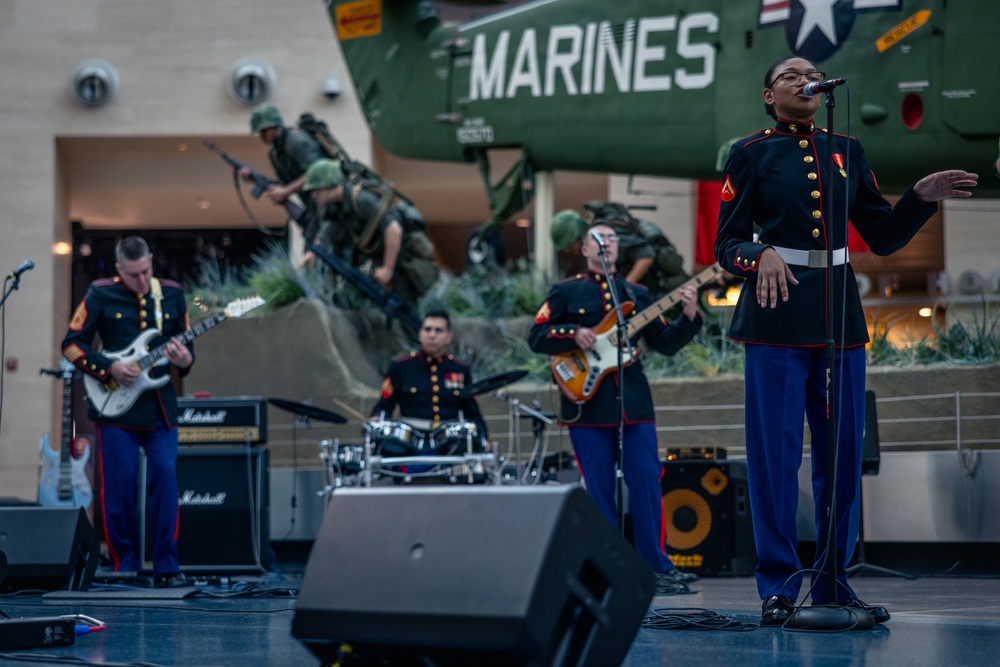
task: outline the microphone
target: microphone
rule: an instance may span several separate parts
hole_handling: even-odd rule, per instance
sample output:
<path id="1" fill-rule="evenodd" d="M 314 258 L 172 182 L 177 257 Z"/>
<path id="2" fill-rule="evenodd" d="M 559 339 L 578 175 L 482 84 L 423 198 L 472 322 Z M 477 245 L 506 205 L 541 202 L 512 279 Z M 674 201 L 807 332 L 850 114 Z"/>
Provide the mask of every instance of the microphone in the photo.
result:
<path id="1" fill-rule="evenodd" d="M 843 78 L 836 78 L 818 82 L 808 82 L 800 93 L 807 96 L 814 96 L 823 93 L 831 92 L 835 88 L 848 82 Z"/>
<path id="2" fill-rule="evenodd" d="M 9 275 L 9 278 L 16 280 L 26 271 L 33 269 L 36 265 L 32 259 L 26 259 L 14 272 Z"/>
<path id="3" fill-rule="evenodd" d="M 605 242 L 602 235 L 595 229 L 591 229 L 590 232 L 591 237 L 594 239 L 601 248 L 605 248 Z"/>

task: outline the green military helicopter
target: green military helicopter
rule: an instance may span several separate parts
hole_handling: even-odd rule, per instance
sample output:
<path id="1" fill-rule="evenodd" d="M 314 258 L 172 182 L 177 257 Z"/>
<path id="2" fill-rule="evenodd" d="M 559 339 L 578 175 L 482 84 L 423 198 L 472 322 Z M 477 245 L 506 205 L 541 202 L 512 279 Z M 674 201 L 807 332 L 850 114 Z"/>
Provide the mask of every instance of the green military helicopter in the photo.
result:
<path id="1" fill-rule="evenodd" d="M 1000 11 L 995 0 L 539 0 L 513 6 L 465 23 L 448 25 L 428 0 L 327 0 L 334 31 L 339 38 L 364 114 L 377 141 L 389 151 L 405 158 L 479 163 L 493 216 L 470 240 L 470 258 L 489 256 L 492 229 L 529 203 L 535 171 L 569 170 L 718 180 L 731 141 L 770 124 L 760 103 L 764 72 L 774 60 L 791 53 L 811 60 L 831 77 L 846 78 L 849 85 L 837 89 L 835 129 L 861 137 L 884 191 L 900 191 L 926 173 L 944 168 L 965 168 L 983 175 L 977 195 L 1000 196 L 1000 182 L 989 176 L 997 154 L 1000 131 L 1000 76 L 995 54 L 1000 38 Z M 520 151 L 520 161 L 496 182 L 490 175 L 490 152 L 498 149 Z M 503 3 L 465 1 L 451 4 L 494 5 Z"/>

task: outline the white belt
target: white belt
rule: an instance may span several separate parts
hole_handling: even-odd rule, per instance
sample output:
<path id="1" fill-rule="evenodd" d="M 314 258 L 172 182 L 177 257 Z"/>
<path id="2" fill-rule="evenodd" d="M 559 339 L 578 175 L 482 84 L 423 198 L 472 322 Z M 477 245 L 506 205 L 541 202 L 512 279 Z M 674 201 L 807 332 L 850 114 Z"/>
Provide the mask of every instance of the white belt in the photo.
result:
<path id="1" fill-rule="evenodd" d="M 774 246 L 769 246 L 774 249 L 785 262 L 787 265 L 803 266 L 811 268 L 825 268 L 827 265 L 827 250 L 799 250 Z M 839 266 L 849 261 L 849 254 L 846 247 L 837 249 L 833 251 L 833 266 Z"/>

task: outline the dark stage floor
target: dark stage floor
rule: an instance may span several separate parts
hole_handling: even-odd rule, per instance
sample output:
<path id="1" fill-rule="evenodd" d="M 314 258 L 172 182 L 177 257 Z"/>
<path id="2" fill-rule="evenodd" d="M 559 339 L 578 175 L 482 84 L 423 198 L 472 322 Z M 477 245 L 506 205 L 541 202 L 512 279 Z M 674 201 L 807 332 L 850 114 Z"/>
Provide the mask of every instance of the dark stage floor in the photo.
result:
<path id="1" fill-rule="evenodd" d="M 915 580 L 865 576 L 851 580 L 864 601 L 884 603 L 893 616 L 888 623 L 873 630 L 826 634 L 793 632 L 771 627 L 741 631 L 640 629 L 623 664 L 630 667 L 652 667 L 684 665 L 752 665 L 807 664 L 815 667 L 849 665 L 995 665 L 1000 638 L 1000 577 L 928 577 Z M 277 597 L 231 597 L 233 590 L 205 588 L 208 594 L 184 599 L 100 599 L 95 596 L 78 599 L 26 596 L 0 598 L 0 609 L 12 617 L 27 617 L 84 614 L 106 622 L 106 631 L 78 637 L 73 647 L 8 651 L 0 654 L 0 664 L 26 664 L 62 665 L 69 664 L 173 665 L 177 666 L 318 665 L 318 661 L 290 632 L 295 600 L 281 595 L 300 584 L 299 574 L 265 577 L 256 589 L 273 589 Z M 695 594 L 654 597 L 653 608 L 707 609 L 746 623 L 756 622 L 760 615 L 753 577 L 704 579 L 693 586 Z"/>

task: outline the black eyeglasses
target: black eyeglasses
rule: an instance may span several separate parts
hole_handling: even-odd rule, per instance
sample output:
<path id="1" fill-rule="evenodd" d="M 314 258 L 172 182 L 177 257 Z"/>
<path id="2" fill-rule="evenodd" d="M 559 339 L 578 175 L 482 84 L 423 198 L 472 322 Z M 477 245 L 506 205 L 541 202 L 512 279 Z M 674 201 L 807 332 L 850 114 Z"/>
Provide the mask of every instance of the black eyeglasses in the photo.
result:
<path id="1" fill-rule="evenodd" d="M 776 76 L 772 81 L 772 87 L 775 82 L 781 82 L 787 85 L 793 85 L 798 83 L 804 78 L 807 83 L 820 82 L 826 79 L 826 73 L 818 71 L 802 73 L 795 71 L 787 71 Z"/>

